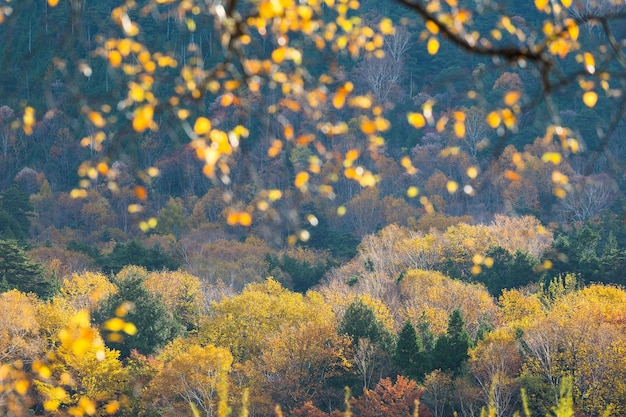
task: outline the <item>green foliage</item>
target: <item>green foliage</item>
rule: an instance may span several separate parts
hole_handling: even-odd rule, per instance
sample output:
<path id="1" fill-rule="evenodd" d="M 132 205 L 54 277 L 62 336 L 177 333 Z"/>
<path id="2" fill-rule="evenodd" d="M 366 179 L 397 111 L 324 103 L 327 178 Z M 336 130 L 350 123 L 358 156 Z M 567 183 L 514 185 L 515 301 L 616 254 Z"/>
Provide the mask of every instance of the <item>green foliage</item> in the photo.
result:
<path id="1" fill-rule="evenodd" d="M 50 298 L 59 291 L 59 283 L 45 278 L 42 266 L 30 260 L 24 251 L 16 241 L 6 240 L 0 240 L 0 291 L 4 292 L 12 289 L 16 289 L 25 293 L 31 292 L 44 299 Z"/>
<path id="2" fill-rule="evenodd" d="M 271 275 L 276 276 L 282 272 L 286 277 L 291 285 L 292 291 L 303 293 L 318 284 L 325 273 L 330 269 L 331 265 L 328 261 L 322 258 L 318 258 L 314 263 L 307 259 L 299 259 L 287 252 L 279 256 L 275 256 L 269 253 L 266 257 L 266 261 Z"/>
<path id="3" fill-rule="evenodd" d="M 377 318 L 373 309 L 361 300 L 359 299 L 349 305 L 339 325 L 339 332 L 352 338 L 353 345 L 357 346 L 360 339 L 366 339 L 375 344 L 388 348 L 392 347 L 393 337 L 385 327 L 383 323 Z"/>
<path id="4" fill-rule="evenodd" d="M 30 235 L 31 218 L 33 215 L 33 207 L 27 195 L 15 182 L 9 189 L 0 194 L 0 239 L 15 239 L 19 241 L 25 241 Z"/>
<path id="5" fill-rule="evenodd" d="M 157 218 L 158 222 L 155 231 L 156 233 L 165 234 L 171 234 L 179 238 L 189 229 L 188 213 L 183 204 L 182 200 L 179 198 L 174 198 L 170 197 L 165 206 L 160 210 Z"/>
<path id="6" fill-rule="evenodd" d="M 133 323 L 137 329 L 137 334 L 124 336 L 124 340 L 116 340 L 117 338 L 111 336 L 112 332 L 104 329 L 103 332 L 109 348 L 119 350 L 123 358 L 129 357 L 132 351 L 136 350 L 142 354 L 150 354 L 183 332 L 184 328 L 173 316 L 171 312 L 167 311 L 160 299 L 151 293 L 142 285 L 147 276 L 146 271 L 136 267 L 131 267 L 120 272 L 114 281 L 118 288 L 118 292 L 110 296 L 95 313 L 93 318 L 94 322 L 100 325 L 112 317 L 121 316 L 128 322 Z"/>
<path id="7" fill-rule="evenodd" d="M 537 272 L 538 261 L 528 254 L 518 250 L 512 254 L 500 246 L 490 248 L 485 255 L 493 260 L 493 265 L 488 268 L 482 268 L 481 272 L 474 278 L 479 282 L 485 284 L 490 293 L 497 298 L 501 294 L 502 290 L 516 288 L 535 282 L 539 282 L 543 275 Z"/>
<path id="8" fill-rule="evenodd" d="M 469 357 L 468 351 L 471 346 L 471 339 L 465 328 L 464 321 L 460 310 L 456 309 L 450 314 L 447 332 L 438 338 L 434 348 L 432 365 L 434 369 L 439 369 L 445 372 L 451 371 L 456 375 L 464 374 L 466 364 Z"/>
<path id="9" fill-rule="evenodd" d="M 415 329 L 411 322 L 407 320 L 399 333 L 393 358 L 393 362 L 399 374 L 403 375 L 416 381 L 422 381 L 426 373 L 430 368 L 430 358 L 424 349 Z"/>
<path id="10" fill-rule="evenodd" d="M 180 265 L 178 261 L 166 252 L 157 244 L 151 248 L 146 248 L 139 240 L 132 240 L 124 243 L 117 243 L 111 253 L 102 259 L 99 265 L 105 273 L 112 273 L 116 274 L 128 265 L 135 265 L 144 267 L 150 271 L 166 269 L 171 270 L 176 270 Z"/>

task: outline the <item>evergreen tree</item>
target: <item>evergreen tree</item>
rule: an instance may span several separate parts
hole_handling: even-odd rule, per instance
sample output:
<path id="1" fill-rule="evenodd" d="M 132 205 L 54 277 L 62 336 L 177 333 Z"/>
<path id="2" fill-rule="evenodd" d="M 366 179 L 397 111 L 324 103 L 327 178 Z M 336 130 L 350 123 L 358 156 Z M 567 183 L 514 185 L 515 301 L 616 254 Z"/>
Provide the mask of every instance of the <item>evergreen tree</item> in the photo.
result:
<path id="1" fill-rule="evenodd" d="M 340 333 L 351 337 L 355 346 L 358 345 L 358 340 L 367 338 L 370 342 L 388 347 L 391 345 L 392 336 L 384 326 L 377 318 L 372 308 L 366 304 L 362 300 L 358 300 L 351 303 L 347 309 L 341 322 L 339 329 Z"/>
<path id="2" fill-rule="evenodd" d="M 615 235 L 611 232 L 610 232 L 605 243 L 600 260 L 600 276 L 602 282 L 622 285 L 626 285 L 626 251 L 619 249 Z"/>
<path id="3" fill-rule="evenodd" d="M 443 371 L 451 371 L 458 376 L 464 372 L 465 365 L 469 357 L 468 352 L 471 345 L 471 340 L 467 332 L 462 315 L 459 309 L 455 309 L 451 314 L 449 318 L 447 331 L 445 335 L 440 336 L 437 340 L 434 350 L 433 364 L 435 369 L 440 369 Z"/>
<path id="4" fill-rule="evenodd" d="M 33 207 L 27 195 L 21 189 L 15 182 L 11 187 L 0 195 L 0 238 L 16 239 L 22 241 L 29 237 L 31 224 L 31 218 L 33 215 Z"/>
<path id="5" fill-rule="evenodd" d="M 110 340 L 108 331 L 104 330 L 104 336 L 109 347 L 120 351 L 122 358 L 128 358 L 135 348 L 141 354 L 150 354 L 182 333 L 184 328 L 165 307 L 159 298 L 147 291 L 143 283 L 148 274 L 142 268 L 133 267 L 122 278 L 119 273 L 115 280 L 119 292 L 108 298 L 94 315 L 94 322 L 101 325 L 107 320 L 116 316 L 116 312 L 121 305 L 128 303 L 132 306 L 123 320 L 133 323 L 138 330 L 135 335 L 127 336 L 121 341 L 114 341 Z"/>
<path id="6" fill-rule="evenodd" d="M 124 243 L 117 243 L 111 253 L 106 257 L 99 259 L 100 265 L 104 272 L 116 274 L 123 268 L 128 265 L 135 265 L 144 267 L 150 271 L 166 269 L 171 270 L 175 270 L 179 267 L 179 263 L 171 256 L 162 250 L 160 246 L 156 245 L 152 248 L 148 249 L 139 240 L 132 240 Z"/>
<path id="7" fill-rule="evenodd" d="M 52 297 L 58 290 L 58 283 L 44 277 L 42 266 L 30 260 L 24 251 L 16 241 L 8 240 L 0 240 L 0 292 L 16 289 L 25 293 L 31 292 L 44 299 Z"/>
<path id="8" fill-rule="evenodd" d="M 476 280 L 484 284 L 493 296 L 498 297 L 501 293 L 503 289 L 510 289 L 526 285 L 532 282 L 539 282 L 542 276 L 536 272 L 536 266 L 539 262 L 528 254 L 519 250 L 514 254 L 509 253 L 506 249 L 497 246 L 491 248 L 487 251 L 486 255 L 494 260 L 493 266 L 489 268 L 485 268 L 476 276 Z"/>
<path id="9" fill-rule="evenodd" d="M 429 358 L 423 347 L 420 339 L 414 327 L 408 319 L 399 334 L 393 358 L 393 362 L 396 368 L 398 373 L 416 381 L 422 381 L 425 375 L 430 368 Z"/>

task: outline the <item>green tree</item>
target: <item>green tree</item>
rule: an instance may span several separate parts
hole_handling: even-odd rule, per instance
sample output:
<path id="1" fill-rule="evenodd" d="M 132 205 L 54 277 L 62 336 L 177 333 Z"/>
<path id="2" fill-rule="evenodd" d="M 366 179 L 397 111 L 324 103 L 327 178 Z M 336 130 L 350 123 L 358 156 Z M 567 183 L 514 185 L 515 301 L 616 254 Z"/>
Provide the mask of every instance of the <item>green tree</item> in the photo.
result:
<path id="1" fill-rule="evenodd" d="M 122 340 L 113 332 L 104 328 L 102 332 L 109 347 L 120 351 L 123 358 L 129 357 L 132 351 L 136 350 L 142 354 L 150 354 L 183 332 L 184 326 L 173 317 L 172 312 L 167 311 L 159 297 L 151 293 L 142 285 L 147 276 L 147 270 L 137 267 L 127 267 L 115 276 L 114 282 L 118 288 L 118 292 L 110 296 L 94 314 L 94 322 L 101 325 L 113 317 L 122 317 L 127 322 L 133 323 L 137 329 L 137 333 L 133 335 L 125 335 Z"/>
<path id="2" fill-rule="evenodd" d="M 31 292 L 44 299 L 50 298 L 58 292 L 59 284 L 53 280 L 45 279 L 42 266 L 30 260 L 24 251 L 16 241 L 6 240 L 0 240 L 0 291 L 4 292 L 12 289 L 16 289 L 25 293 Z"/>
<path id="3" fill-rule="evenodd" d="M 189 228 L 189 223 L 187 210 L 185 208 L 181 199 L 170 197 L 165 206 L 160 210 L 157 218 L 158 222 L 155 231 L 161 234 L 171 234 L 178 238 L 180 238 Z"/>
<path id="4" fill-rule="evenodd" d="M 536 268 L 538 261 L 528 254 L 519 250 L 512 254 L 508 251 L 500 246 L 496 246 L 489 249 L 486 253 L 486 257 L 493 259 L 493 265 L 488 268 L 482 268 L 481 272 L 474 278 L 479 282 L 484 283 L 489 291 L 493 296 L 498 297 L 504 289 L 510 289 L 526 285 L 533 282 L 538 282 L 543 278 L 541 274 L 536 272 Z"/>
<path id="5" fill-rule="evenodd" d="M 411 322 L 407 320 L 399 333 L 393 358 L 394 364 L 399 374 L 403 375 L 421 383 L 426 373 L 430 370 L 430 361 L 428 355 L 424 349 L 420 338 Z"/>
<path id="6" fill-rule="evenodd" d="M 179 266 L 179 262 L 165 251 L 158 245 L 151 248 L 147 248 L 137 239 L 126 242 L 120 242 L 116 244 L 112 252 L 107 256 L 102 258 L 96 259 L 104 272 L 117 274 L 123 268 L 128 265 L 136 265 L 144 267 L 151 271 L 166 269 L 171 270 L 176 270 Z"/>
<path id="7" fill-rule="evenodd" d="M 469 358 L 468 351 L 471 346 L 471 340 L 465 326 L 461 311 L 456 308 L 449 317 L 448 326 L 446 333 L 438 338 L 433 353 L 433 369 L 440 369 L 445 372 L 450 371 L 457 375 L 464 374 L 467 361 Z"/>
<path id="8" fill-rule="evenodd" d="M 15 183 L 8 189 L 0 194 L 0 238 L 16 239 L 22 242 L 30 236 L 31 218 L 34 214 L 32 205 L 27 194 Z"/>

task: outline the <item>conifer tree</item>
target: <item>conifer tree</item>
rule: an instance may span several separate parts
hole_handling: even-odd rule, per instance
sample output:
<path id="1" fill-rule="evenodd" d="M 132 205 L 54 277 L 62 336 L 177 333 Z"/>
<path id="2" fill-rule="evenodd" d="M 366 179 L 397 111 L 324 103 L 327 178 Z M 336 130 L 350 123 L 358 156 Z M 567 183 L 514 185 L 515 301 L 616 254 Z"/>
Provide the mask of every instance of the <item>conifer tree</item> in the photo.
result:
<path id="1" fill-rule="evenodd" d="M 463 373 L 465 365 L 469 357 L 468 350 L 471 346 L 471 340 L 465 326 L 460 309 L 455 309 L 449 317 L 447 333 L 438 338 L 434 350 L 434 368 L 444 371 L 451 371 L 458 376 Z"/>
<path id="2" fill-rule="evenodd" d="M 422 343 L 414 327 L 408 319 L 399 334 L 393 358 L 394 364 L 399 374 L 403 375 L 416 381 L 421 381 L 430 367 L 429 358 L 422 345 Z"/>
<path id="3" fill-rule="evenodd" d="M 42 298 L 46 299 L 52 297 L 58 290 L 58 283 L 45 278 L 43 272 L 41 265 L 30 260 L 22 248 L 13 240 L 0 240 L 0 292 L 16 289 L 25 293 L 31 292 Z"/>
<path id="4" fill-rule="evenodd" d="M 116 277 L 115 283 L 118 287 L 118 292 L 110 297 L 94 315 L 94 321 L 101 325 L 109 319 L 120 315 L 120 310 L 125 310 L 124 320 L 133 323 L 138 330 L 135 335 L 124 336 L 124 340 L 117 340 L 105 331 L 104 335 L 110 348 L 119 350 L 123 358 L 129 357 L 132 351 L 136 350 L 142 354 L 150 354 L 183 332 L 183 327 L 164 306 L 160 299 L 151 293 L 142 285 L 147 276 L 147 271 L 142 268 L 132 266 L 121 271 Z"/>

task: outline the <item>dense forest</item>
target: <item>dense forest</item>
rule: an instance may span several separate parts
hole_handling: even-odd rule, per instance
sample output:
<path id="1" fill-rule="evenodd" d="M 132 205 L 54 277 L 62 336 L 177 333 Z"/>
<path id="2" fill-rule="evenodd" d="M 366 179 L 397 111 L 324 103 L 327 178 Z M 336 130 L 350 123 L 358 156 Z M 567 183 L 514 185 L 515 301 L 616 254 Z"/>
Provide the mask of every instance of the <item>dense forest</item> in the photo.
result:
<path id="1" fill-rule="evenodd" d="M 213 4 L 190 1 L 22 1 L 0 3 L 0 182 L 0 415 L 101 416 L 430 416 L 609 416 L 626 414 L 626 230 L 623 78 L 624 48 L 623 2 L 564 1 L 529 5 L 512 2 L 425 1 L 429 10 L 415 14 L 422 2 L 304 2 L 276 1 L 230 2 Z M 445 22 L 454 21 L 491 36 L 494 43 L 463 44 Z M 523 48 L 527 40 L 545 39 L 552 61 Z M 572 51 L 615 53 L 615 60 Z"/>

